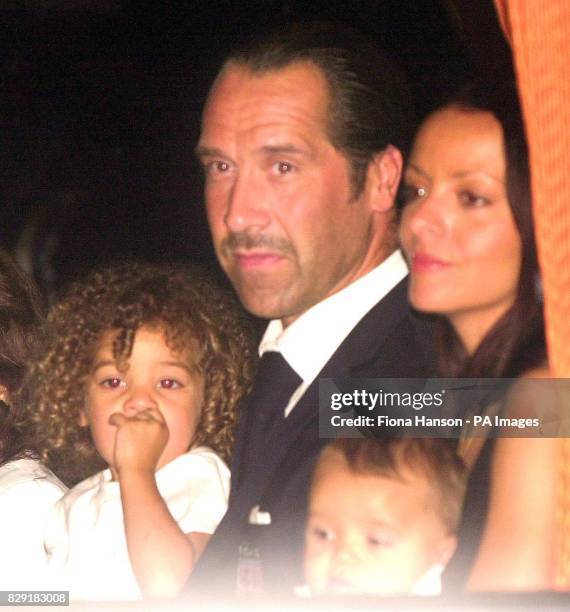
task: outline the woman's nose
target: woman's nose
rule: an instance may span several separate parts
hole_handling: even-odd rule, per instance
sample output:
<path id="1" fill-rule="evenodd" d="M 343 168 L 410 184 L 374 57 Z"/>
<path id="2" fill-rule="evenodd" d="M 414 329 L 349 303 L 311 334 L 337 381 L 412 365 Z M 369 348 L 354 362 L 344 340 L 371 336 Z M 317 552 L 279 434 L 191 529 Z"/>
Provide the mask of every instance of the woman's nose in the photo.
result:
<path id="1" fill-rule="evenodd" d="M 449 216 L 443 198 L 428 194 L 421 198 L 405 206 L 402 214 L 401 229 L 401 233 L 404 238 L 411 236 L 417 237 L 426 234 L 436 235 L 441 234 L 446 226 L 449 222 Z"/>

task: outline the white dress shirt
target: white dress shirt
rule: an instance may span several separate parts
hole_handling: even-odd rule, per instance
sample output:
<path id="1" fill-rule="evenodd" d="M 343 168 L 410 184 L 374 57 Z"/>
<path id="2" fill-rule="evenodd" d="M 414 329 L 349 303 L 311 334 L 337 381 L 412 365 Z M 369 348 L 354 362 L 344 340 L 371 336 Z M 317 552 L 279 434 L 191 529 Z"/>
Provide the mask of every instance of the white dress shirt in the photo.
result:
<path id="1" fill-rule="evenodd" d="M 265 352 L 271 350 L 280 352 L 289 364 L 302 379 L 302 383 L 294 393 L 285 409 L 285 416 L 289 415 L 305 391 L 358 322 L 408 274 L 407 265 L 400 250 L 396 250 L 378 266 L 346 287 L 310 308 L 284 329 L 281 320 L 271 320 L 259 346 L 260 357 Z"/>

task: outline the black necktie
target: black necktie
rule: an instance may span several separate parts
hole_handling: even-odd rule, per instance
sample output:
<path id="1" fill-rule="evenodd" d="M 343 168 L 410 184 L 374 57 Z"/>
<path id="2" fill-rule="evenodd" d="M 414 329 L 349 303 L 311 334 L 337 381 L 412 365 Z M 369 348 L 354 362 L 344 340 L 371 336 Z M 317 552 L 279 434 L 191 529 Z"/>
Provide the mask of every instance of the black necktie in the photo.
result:
<path id="1" fill-rule="evenodd" d="M 284 411 L 292 395 L 303 381 L 279 352 L 267 351 L 261 356 L 253 388 L 248 401 L 248 422 L 246 460 L 246 472 L 254 465 L 263 460 L 262 449 L 271 430 L 284 425 Z"/>
<path id="2" fill-rule="evenodd" d="M 302 380 L 285 359 L 280 352 L 272 351 L 266 351 L 261 358 L 255 380 L 250 400 L 250 404 L 256 412 L 256 420 L 270 421 L 265 426 L 270 425 L 274 421 L 284 418 L 284 411 L 293 393 L 301 385 Z"/>

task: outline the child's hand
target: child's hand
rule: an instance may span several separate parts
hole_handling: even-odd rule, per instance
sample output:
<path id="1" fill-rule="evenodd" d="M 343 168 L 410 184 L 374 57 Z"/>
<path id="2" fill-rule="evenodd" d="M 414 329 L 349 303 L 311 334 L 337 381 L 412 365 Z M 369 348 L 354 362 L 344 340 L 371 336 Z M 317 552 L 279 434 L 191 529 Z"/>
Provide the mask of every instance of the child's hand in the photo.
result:
<path id="1" fill-rule="evenodd" d="M 114 451 L 114 468 L 119 476 L 121 472 L 130 471 L 145 472 L 154 474 L 156 470 L 160 457 L 167 443 L 169 436 L 168 428 L 161 412 L 156 408 L 148 408 L 138 412 L 136 415 L 128 417 L 121 413 L 113 413 L 109 419 L 109 424 L 117 428 Z"/>

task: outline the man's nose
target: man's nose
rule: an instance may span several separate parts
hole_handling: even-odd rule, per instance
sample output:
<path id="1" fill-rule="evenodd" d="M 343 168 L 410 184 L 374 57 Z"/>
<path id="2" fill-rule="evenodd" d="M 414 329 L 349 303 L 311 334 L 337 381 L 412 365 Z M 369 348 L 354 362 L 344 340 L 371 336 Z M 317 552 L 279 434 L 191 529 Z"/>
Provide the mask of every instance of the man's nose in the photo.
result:
<path id="1" fill-rule="evenodd" d="M 236 178 L 228 195 L 228 199 L 224 221 L 229 232 L 241 232 L 246 230 L 262 231 L 270 224 L 270 216 L 267 199 L 268 195 L 262 177 L 258 176 L 253 172 L 242 172 Z"/>

